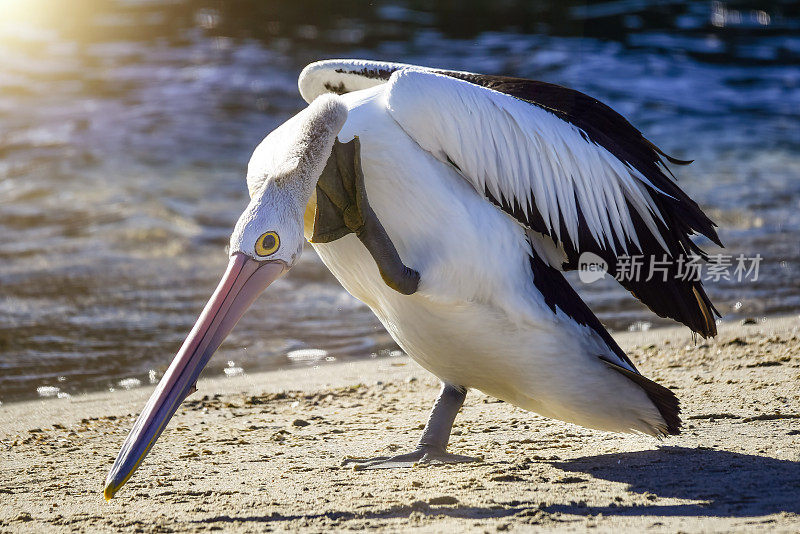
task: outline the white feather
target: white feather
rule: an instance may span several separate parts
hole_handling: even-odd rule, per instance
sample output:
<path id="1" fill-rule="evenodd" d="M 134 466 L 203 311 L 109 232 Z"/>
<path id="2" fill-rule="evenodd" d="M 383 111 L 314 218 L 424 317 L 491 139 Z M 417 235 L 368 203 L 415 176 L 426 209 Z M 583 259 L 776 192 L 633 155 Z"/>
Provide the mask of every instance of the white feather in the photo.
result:
<path id="1" fill-rule="evenodd" d="M 614 237 L 623 244 L 623 252 L 628 254 L 627 243 L 640 244 L 637 232 L 648 231 L 668 250 L 655 221 L 663 219 L 650 193 L 662 194 L 641 173 L 622 162 L 604 148 L 586 139 L 580 129 L 544 109 L 502 93 L 424 69 L 406 68 L 393 73 L 386 88 L 388 110 L 407 134 L 423 148 L 440 159 L 450 158 L 480 194 L 486 189 L 497 199 L 514 200 L 524 207 L 533 203 L 554 236 L 562 241 L 561 224 L 574 244 L 578 238 L 578 209 L 583 213 L 589 232 L 600 247 L 616 250 Z M 647 228 L 635 228 L 626 201 L 638 212 Z"/>
<path id="2" fill-rule="evenodd" d="M 331 92 L 346 93 L 369 88 L 386 83 L 387 79 L 366 75 L 371 71 L 376 73 L 380 71 L 391 72 L 398 69 L 414 67 L 406 64 L 354 59 L 335 59 L 311 63 L 303 69 L 298 78 L 298 86 L 301 96 L 309 104 L 320 95 Z"/>

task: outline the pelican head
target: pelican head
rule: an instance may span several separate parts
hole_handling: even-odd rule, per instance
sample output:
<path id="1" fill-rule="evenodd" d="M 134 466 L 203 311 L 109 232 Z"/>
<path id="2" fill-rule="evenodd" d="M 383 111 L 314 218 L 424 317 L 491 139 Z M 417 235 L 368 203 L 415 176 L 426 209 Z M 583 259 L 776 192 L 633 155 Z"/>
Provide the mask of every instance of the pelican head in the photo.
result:
<path id="1" fill-rule="evenodd" d="M 272 132 L 258 145 L 249 163 L 247 181 L 251 200 L 236 224 L 230 240 L 230 260 L 226 271 L 203 311 L 129 433 L 107 477 L 104 493 L 106 500 L 110 499 L 130 477 L 150 450 L 183 400 L 194 390 L 199 375 L 213 354 L 259 294 L 297 262 L 303 248 L 303 216 L 318 179 L 331 153 L 334 142 L 347 117 L 347 108 L 338 97 L 327 95 L 317 99 L 307 108 Z"/>

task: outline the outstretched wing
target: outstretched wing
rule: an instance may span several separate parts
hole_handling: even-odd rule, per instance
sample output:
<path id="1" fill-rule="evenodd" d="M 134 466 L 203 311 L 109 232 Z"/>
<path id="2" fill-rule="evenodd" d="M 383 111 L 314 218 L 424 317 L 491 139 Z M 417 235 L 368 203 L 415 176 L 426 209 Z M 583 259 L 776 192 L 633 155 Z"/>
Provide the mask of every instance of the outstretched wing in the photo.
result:
<path id="1" fill-rule="evenodd" d="M 345 93 L 388 83 L 387 103 L 396 121 L 424 148 L 455 167 L 479 192 L 534 233 L 531 242 L 545 262 L 560 270 L 576 270 L 582 252 L 592 252 L 606 261 L 609 273 L 659 316 L 678 320 L 704 336 L 716 335 L 715 317 L 717 313 L 699 281 L 681 278 L 679 270 L 693 255 L 705 258 L 705 254 L 689 237 L 699 233 L 721 245 L 713 224 L 694 201 L 678 187 L 665 163 L 687 164 L 664 154 L 623 117 L 591 96 L 557 85 L 527 79 L 432 69 L 404 64 L 364 60 L 328 60 L 311 64 L 300 74 L 299 91 L 308 102 L 326 92 Z M 657 271 L 647 272 L 654 260 L 659 262 Z M 637 256 L 643 270 L 636 275 Z"/>
<path id="2" fill-rule="evenodd" d="M 689 237 L 697 232 L 719 244 L 713 223 L 664 171 L 669 172 L 661 158 L 662 153 L 621 116 L 598 101 L 575 91 L 540 82 L 425 69 L 399 68 L 390 77 L 387 88 L 387 108 L 398 124 L 423 148 L 442 161 L 452 164 L 477 190 L 527 228 L 542 235 L 562 252 L 563 264 L 552 266 L 562 269 L 576 269 L 581 253 L 594 252 L 608 263 L 610 273 L 615 276 L 622 265 L 618 258 L 641 256 L 645 265 L 640 275 L 620 282 L 659 316 L 675 318 L 703 336 L 715 336 L 715 311 L 700 282 L 678 276 L 679 265 L 690 255 L 706 256 Z M 654 258 L 664 270 L 651 276 L 646 267 Z"/>

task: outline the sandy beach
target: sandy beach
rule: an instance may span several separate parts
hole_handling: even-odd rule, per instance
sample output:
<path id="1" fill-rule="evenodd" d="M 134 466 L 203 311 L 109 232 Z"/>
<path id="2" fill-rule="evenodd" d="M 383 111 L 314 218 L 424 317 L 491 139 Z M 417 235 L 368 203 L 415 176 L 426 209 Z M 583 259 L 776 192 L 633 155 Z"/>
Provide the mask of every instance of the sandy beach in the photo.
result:
<path id="1" fill-rule="evenodd" d="M 0 532 L 91 532 L 104 531 L 162 532 L 219 530 L 232 532 L 356 530 L 451 532 L 464 531 L 586 531 L 751 531 L 757 528 L 788 532 L 800 531 L 800 334 L 796 317 L 725 326 L 716 340 L 693 342 L 687 329 L 667 329 L 615 335 L 644 374 L 672 388 L 683 401 L 684 434 L 665 440 L 597 432 L 539 417 L 472 390 L 455 424 L 450 451 L 484 457 L 481 463 L 392 470 L 357 471 L 340 465 L 345 457 L 399 452 L 414 446 L 438 388 L 436 380 L 406 357 L 199 381 L 199 391 L 187 400 L 137 473 L 112 501 L 105 502 L 101 493 L 106 472 L 152 387 L 0 405 Z"/>

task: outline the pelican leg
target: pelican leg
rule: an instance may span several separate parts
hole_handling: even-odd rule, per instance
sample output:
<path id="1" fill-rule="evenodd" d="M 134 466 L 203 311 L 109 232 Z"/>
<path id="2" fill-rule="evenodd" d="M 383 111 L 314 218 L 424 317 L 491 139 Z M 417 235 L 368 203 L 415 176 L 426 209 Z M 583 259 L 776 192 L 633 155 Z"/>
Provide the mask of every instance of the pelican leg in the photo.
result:
<path id="1" fill-rule="evenodd" d="M 446 453 L 447 446 L 455 418 L 463 404 L 466 396 L 466 388 L 444 383 L 435 403 L 416 449 L 412 452 L 393 456 L 385 456 L 370 458 L 346 458 L 341 465 L 354 464 L 354 469 L 376 469 L 410 467 L 417 464 L 434 463 L 460 463 L 481 461 L 481 458 Z"/>

